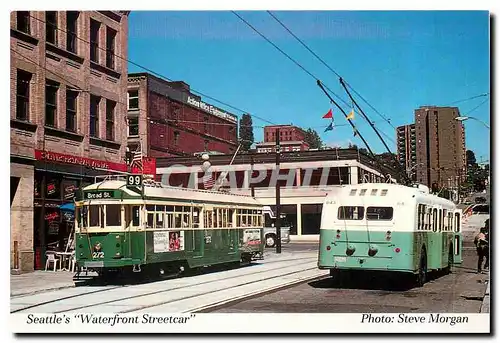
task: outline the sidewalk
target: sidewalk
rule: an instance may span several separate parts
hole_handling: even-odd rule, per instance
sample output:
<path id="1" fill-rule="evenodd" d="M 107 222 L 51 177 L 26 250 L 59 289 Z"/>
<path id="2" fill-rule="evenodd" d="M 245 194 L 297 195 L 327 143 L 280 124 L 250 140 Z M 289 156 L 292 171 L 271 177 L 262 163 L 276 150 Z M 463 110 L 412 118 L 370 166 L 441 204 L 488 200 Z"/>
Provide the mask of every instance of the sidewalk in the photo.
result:
<path id="1" fill-rule="evenodd" d="M 15 296 L 38 293 L 49 290 L 55 290 L 65 288 L 74 287 L 73 277 L 74 273 L 63 271 L 52 272 L 54 271 L 33 271 L 35 272 L 16 275 L 10 275 L 10 297 Z"/>

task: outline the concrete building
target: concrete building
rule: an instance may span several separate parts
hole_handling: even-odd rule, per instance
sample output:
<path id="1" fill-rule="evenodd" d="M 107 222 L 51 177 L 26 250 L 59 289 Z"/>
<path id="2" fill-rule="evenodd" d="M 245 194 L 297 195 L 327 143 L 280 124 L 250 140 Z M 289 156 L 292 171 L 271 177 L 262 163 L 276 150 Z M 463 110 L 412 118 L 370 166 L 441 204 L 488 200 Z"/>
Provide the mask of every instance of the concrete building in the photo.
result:
<path id="1" fill-rule="evenodd" d="M 274 211 L 275 201 L 275 183 L 280 182 L 282 211 L 287 215 L 287 220 L 292 223 L 292 232 L 293 238 L 308 237 L 316 238 L 319 233 L 322 204 L 327 193 L 332 191 L 341 184 L 355 184 L 367 182 L 385 182 L 384 175 L 388 173 L 396 175 L 395 171 L 387 169 L 381 173 L 377 168 L 377 164 L 369 156 L 359 152 L 355 149 L 332 149 L 319 151 L 285 152 L 281 153 L 281 161 L 279 175 L 276 171 L 275 156 L 267 154 L 257 153 L 240 154 L 236 156 L 232 165 L 227 167 L 233 155 L 215 155 L 210 157 L 212 175 L 215 179 L 219 178 L 222 172 L 229 171 L 227 175 L 230 192 L 238 194 L 254 195 L 262 204 L 271 206 Z M 161 158 L 157 160 L 156 180 L 172 186 L 204 189 L 203 176 L 201 165 L 203 161 L 199 158 L 193 157 L 177 158 Z"/>
<path id="2" fill-rule="evenodd" d="M 410 124 L 397 127 L 396 131 L 397 143 L 397 157 L 400 164 L 404 167 L 407 174 L 412 181 L 416 181 L 416 174 L 417 176 L 416 167 L 417 163 L 416 144 L 416 133 L 415 124 Z"/>
<path id="3" fill-rule="evenodd" d="M 11 268 L 17 272 L 31 271 L 35 268 L 44 268 L 46 250 L 62 250 L 72 229 L 72 218 L 58 209 L 64 202 L 71 202 L 78 188 L 93 181 L 91 176 L 110 170 L 126 170 L 125 160 L 126 123 L 122 115 L 126 110 L 128 27 L 128 11 L 59 11 L 11 11 L 10 50 L 11 73 L 10 80 L 11 111 L 10 115 L 11 141 L 10 150 L 11 168 Z"/>
<path id="4" fill-rule="evenodd" d="M 417 154 L 417 181 L 431 187 L 433 185 L 439 189 L 443 187 L 448 188 L 454 188 L 458 187 L 460 183 L 464 181 L 466 176 L 466 160 L 465 131 L 463 123 L 454 119 L 460 116 L 459 109 L 455 107 L 422 106 L 415 110 L 415 123 Z"/>
<path id="5" fill-rule="evenodd" d="M 304 151 L 309 150 L 309 144 L 305 140 L 306 133 L 301 128 L 291 125 L 273 125 L 264 127 L 264 142 L 258 143 L 256 145 L 256 151 L 259 153 L 268 153 L 275 152 L 276 140 L 276 135 L 277 129 L 279 129 L 281 150 L 285 152 L 290 151 Z"/>
<path id="6" fill-rule="evenodd" d="M 221 109 L 202 101 L 200 97 L 190 92 L 190 86 L 182 81 L 170 82 L 147 73 L 133 73 L 128 75 L 128 146 L 131 151 L 137 150 L 139 144 L 142 144 L 142 152 L 149 157 L 191 156 L 195 153 L 210 151 L 217 153 L 229 154 L 235 151 L 238 145 L 237 140 L 237 117 Z"/>

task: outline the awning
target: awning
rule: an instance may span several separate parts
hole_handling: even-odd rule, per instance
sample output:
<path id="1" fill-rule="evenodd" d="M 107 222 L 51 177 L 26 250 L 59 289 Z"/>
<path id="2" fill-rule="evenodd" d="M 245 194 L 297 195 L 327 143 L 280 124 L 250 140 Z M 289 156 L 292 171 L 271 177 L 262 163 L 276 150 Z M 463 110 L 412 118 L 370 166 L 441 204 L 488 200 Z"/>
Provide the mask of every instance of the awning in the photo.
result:
<path id="1" fill-rule="evenodd" d="M 67 203 L 65 204 L 64 204 L 59 207 L 61 211 L 65 211 L 74 212 L 75 210 L 75 208 L 74 203 Z"/>

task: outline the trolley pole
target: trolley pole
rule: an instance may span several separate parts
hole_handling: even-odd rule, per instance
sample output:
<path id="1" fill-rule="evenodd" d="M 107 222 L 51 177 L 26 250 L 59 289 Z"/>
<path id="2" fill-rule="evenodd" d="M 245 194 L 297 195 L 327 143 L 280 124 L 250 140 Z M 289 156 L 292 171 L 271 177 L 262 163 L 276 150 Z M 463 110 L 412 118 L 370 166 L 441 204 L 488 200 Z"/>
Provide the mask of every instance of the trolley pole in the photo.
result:
<path id="1" fill-rule="evenodd" d="M 276 174 L 277 172 L 276 181 L 276 241 L 277 239 L 276 246 L 276 253 L 281 253 L 281 222 L 280 217 L 281 219 L 280 190 L 280 185 L 278 181 L 279 174 L 280 170 L 280 136 L 279 134 L 280 132 L 278 127 L 276 130 Z"/>

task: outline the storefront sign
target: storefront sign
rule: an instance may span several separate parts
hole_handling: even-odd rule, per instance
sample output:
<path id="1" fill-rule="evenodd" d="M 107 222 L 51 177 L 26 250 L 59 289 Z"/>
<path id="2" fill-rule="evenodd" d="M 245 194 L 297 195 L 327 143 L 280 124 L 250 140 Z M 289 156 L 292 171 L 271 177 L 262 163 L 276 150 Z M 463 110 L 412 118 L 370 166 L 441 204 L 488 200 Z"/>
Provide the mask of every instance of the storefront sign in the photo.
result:
<path id="1" fill-rule="evenodd" d="M 69 185 L 64 188 L 64 198 L 67 200 L 73 199 L 75 195 L 75 191 L 77 187 L 74 185 Z"/>
<path id="2" fill-rule="evenodd" d="M 51 212 L 53 213 L 46 214 L 44 218 L 44 219 L 48 221 L 52 221 L 58 218 L 59 218 L 59 214 L 56 212 Z"/>
<path id="3" fill-rule="evenodd" d="M 188 96 L 187 101 L 188 104 L 203 110 L 209 113 L 224 119 L 226 119 L 235 123 L 237 122 L 237 117 L 224 111 L 223 111 L 216 107 L 212 105 L 207 104 L 200 100 L 200 101 L 195 98 Z"/>
<path id="4" fill-rule="evenodd" d="M 85 199 L 89 200 L 96 199 L 111 199 L 115 197 L 115 191 L 97 191 L 93 192 L 85 192 Z"/>
<path id="5" fill-rule="evenodd" d="M 57 153 L 39 150 L 35 150 L 35 159 L 58 163 L 64 163 L 78 165 L 82 165 L 91 168 L 95 168 L 111 170 L 122 171 L 127 171 L 127 167 L 125 163 L 119 163 L 97 160 L 84 157 L 75 156 Z"/>

